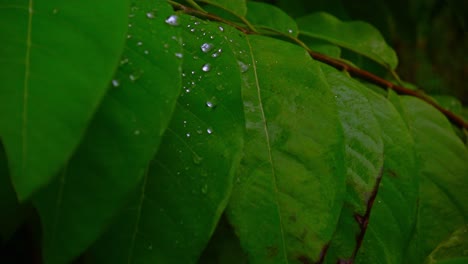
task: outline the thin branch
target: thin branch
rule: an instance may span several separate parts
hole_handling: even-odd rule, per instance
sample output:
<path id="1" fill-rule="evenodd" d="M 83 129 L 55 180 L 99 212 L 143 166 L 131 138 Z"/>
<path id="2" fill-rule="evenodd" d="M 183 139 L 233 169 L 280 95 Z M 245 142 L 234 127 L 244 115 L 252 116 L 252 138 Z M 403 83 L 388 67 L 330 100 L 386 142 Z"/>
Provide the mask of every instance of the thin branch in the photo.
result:
<path id="1" fill-rule="evenodd" d="M 344 70 L 354 77 L 367 81 L 385 89 L 391 89 L 402 95 L 408 95 L 416 97 L 426 102 L 434 107 L 442 113 L 455 125 L 463 129 L 468 129 L 468 122 L 454 113 L 444 108 L 436 102 L 429 96 L 420 90 L 414 90 L 395 84 L 369 72 L 352 66 L 342 61 L 311 50 L 306 46 L 299 39 L 283 34 L 279 32 L 275 32 L 290 39 L 307 50 L 311 57 L 315 59 L 340 70 Z M 250 29 L 251 25 L 246 25 L 250 28 L 245 28 L 240 25 L 224 19 L 216 15 L 197 10 L 172 1 L 168 1 L 176 10 L 180 10 L 185 13 L 209 19 L 210 20 L 221 22 L 232 26 L 246 34 L 259 34 L 259 33 Z"/>

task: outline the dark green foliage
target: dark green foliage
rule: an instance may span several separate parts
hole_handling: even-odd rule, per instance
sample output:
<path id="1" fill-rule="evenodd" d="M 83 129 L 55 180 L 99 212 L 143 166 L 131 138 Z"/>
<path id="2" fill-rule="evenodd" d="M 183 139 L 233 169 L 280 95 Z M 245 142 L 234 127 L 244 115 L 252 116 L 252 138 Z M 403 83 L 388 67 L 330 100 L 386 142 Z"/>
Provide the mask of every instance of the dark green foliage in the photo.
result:
<path id="1" fill-rule="evenodd" d="M 450 124 L 444 115 L 422 100 L 384 90 L 311 58 L 311 50 L 327 55 L 336 60 L 377 72 L 394 81 L 398 60 L 395 52 L 387 42 L 392 31 L 374 15 L 368 17 L 380 30 L 366 22 L 348 20 L 361 12 L 341 1 L 278 1 L 210 0 L 173 2 L 164 0 L 98 1 L 16 1 L 0 0 L 0 59 L 3 63 L 0 78 L 0 262 L 22 261 L 57 264 L 66 263 L 299 263 L 463 263 L 467 260 L 468 180 L 468 153 L 465 143 L 466 131 Z M 467 113 L 457 98 L 437 95 L 437 102 L 456 114 Z M 390 13 L 397 4 L 388 6 L 369 1 L 379 12 Z"/>

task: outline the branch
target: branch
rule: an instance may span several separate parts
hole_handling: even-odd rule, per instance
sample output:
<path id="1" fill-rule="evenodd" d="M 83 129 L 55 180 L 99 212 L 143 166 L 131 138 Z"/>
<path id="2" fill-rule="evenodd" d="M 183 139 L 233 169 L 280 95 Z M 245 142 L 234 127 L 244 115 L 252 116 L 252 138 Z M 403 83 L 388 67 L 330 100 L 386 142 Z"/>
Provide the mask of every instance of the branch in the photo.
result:
<path id="1" fill-rule="evenodd" d="M 468 129 L 468 122 L 454 113 L 444 108 L 436 102 L 429 96 L 423 92 L 410 89 L 397 85 L 367 71 L 351 66 L 344 62 L 314 51 L 312 51 L 307 47 L 298 39 L 294 37 L 293 41 L 302 46 L 307 50 L 311 57 L 335 68 L 346 71 L 352 76 L 374 84 L 384 89 L 392 89 L 397 93 L 403 95 L 408 95 L 416 97 L 431 105 L 446 116 L 446 118 L 454 124 L 462 129 Z M 242 32 L 246 34 L 259 34 L 259 33 L 224 19 L 216 15 L 204 12 L 172 1 L 167 1 L 177 10 L 181 10 L 182 12 L 211 20 L 224 23 L 234 27 Z M 286 37 L 291 38 L 291 36 L 287 36 Z"/>

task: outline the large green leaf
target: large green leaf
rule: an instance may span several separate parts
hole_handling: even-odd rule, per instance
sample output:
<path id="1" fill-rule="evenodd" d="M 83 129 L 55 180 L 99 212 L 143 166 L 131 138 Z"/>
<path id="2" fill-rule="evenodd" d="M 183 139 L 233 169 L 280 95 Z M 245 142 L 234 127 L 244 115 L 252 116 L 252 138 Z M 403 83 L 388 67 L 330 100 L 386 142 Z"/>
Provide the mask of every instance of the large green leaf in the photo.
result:
<path id="1" fill-rule="evenodd" d="M 128 0 L 113 1 L 109 0 L 99 1 L 86 0 L 80 1 L 64 1 L 54 0 L 44 1 L 22 0 L 14 1 L 0 0 L 0 34 L 3 40 L 0 49 L 0 60 L 3 66 L 0 72 L 0 132 L 7 152 L 13 184 L 20 199 L 25 200 L 41 187 L 47 185 L 69 158 L 79 142 L 92 116 L 105 93 L 123 48 L 125 33 L 127 29 Z"/>
<path id="2" fill-rule="evenodd" d="M 242 246 L 249 256 L 250 263 L 311 263 L 320 259 L 326 244 L 330 239 L 338 219 L 345 189 L 342 130 L 338 120 L 334 99 L 317 63 L 312 60 L 304 49 L 289 43 L 260 36 L 247 36 L 246 38 L 236 37 L 233 42 L 243 74 L 243 85 L 242 89 L 246 122 L 246 140 L 241 168 L 238 170 L 236 183 L 227 211 L 229 220 L 239 237 Z"/>
<path id="3" fill-rule="evenodd" d="M 244 17 L 247 13 L 247 9 L 246 0 L 198 0 L 196 1 L 201 2 L 209 4 L 234 14 L 240 17 Z"/>
<path id="4" fill-rule="evenodd" d="M 170 125 L 165 134 L 160 148 L 145 176 L 142 184 L 128 207 L 98 244 L 94 254 L 99 263 L 106 261 L 114 263 L 195 263 L 208 242 L 225 207 L 232 188 L 234 171 L 239 163 L 243 140 L 243 130 L 244 126 L 240 93 L 240 72 L 222 28 L 216 23 L 210 23 L 185 16 L 179 16 L 181 26 L 187 30 L 182 35 L 184 43 L 183 64 L 183 89 Z"/>
<path id="5" fill-rule="evenodd" d="M 247 4 L 247 14 L 246 19 L 253 25 L 259 28 L 270 30 L 282 33 L 286 35 L 297 37 L 298 33 L 298 29 L 295 20 L 290 17 L 283 11 L 277 7 L 269 4 L 257 2 L 253 2 L 249 1 Z"/>
<path id="6" fill-rule="evenodd" d="M 406 263 L 404 254 L 411 238 L 411 232 L 414 227 L 418 195 L 418 181 L 413 140 L 405 123 L 393 105 L 381 95 L 369 91 L 365 93 L 375 116 L 381 128 L 384 147 L 384 165 L 382 178 L 377 195 L 373 205 L 366 233 L 363 239 L 361 247 L 356 257 L 356 263 L 389 263 Z"/>
<path id="7" fill-rule="evenodd" d="M 297 19 L 298 26 L 301 34 L 305 36 L 327 41 L 367 57 L 384 66 L 395 69 L 398 63 L 396 54 L 392 48 L 388 46 L 384 39 L 376 28 L 367 23 L 359 21 L 343 22 L 331 15 L 323 12 L 319 12 Z"/>
<path id="8" fill-rule="evenodd" d="M 383 169 L 383 147 L 382 132 L 363 90 L 358 82 L 329 66 L 323 65 L 322 68 L 336 98 L 340 120 L 343 127 L 346 148 L 346 165 L 347 189 L 345 201 L 341 213 L 338 225 L 328 250 L 326 258 L 327 263 L 335 263 L 339 261 L 353 261 L 360 246 L 367 227 L 372 207 L 379 185 Z"/>
<path id="9" fill-rule="evenodd" d="M 407 258 L 409 263 L 421 263 L 437 246 L 441 242 L 449 237 L 452 232 L 466 224 L 468 216 L 468 205 L 466 193 L 468 186 L 468 179 L 466 175 L 468 168 L 468 152 L 465 146 L 453 131 L 450 124 L 442 114 L 426 103 L 413 97 L 398 97 L 392 93 L 390 97 L 392 101 L 406 118 L 407 123 L 414 138 L 419 172 L 419 205 L 417 222 L 409 249 L 407 251 Z"/>
<path id="10" fill-rule="evenodd" d="M 169 17 L 173 11 L 165 1 L 149 2 L 141 0 L 133 0 L 127 44 L 117 73 L 112 81 L 112 88 L 104 99 L 76 153 L 62 171 L 60 177 L 35 197 L 34 201 L 42 221 L 43 231 L 43 252 L 46 263 L 68 263 L 90 245 L 100 234 L 120 207 L 124 205 L 124 198 L 136 188 L 156 151 L 173 112 L 176 100 L 180 92 L 181 80 L 180 73 L 181 59 L 177 57 L 181 50 L 179 27 L 174 26 L 175 17 Z"/>

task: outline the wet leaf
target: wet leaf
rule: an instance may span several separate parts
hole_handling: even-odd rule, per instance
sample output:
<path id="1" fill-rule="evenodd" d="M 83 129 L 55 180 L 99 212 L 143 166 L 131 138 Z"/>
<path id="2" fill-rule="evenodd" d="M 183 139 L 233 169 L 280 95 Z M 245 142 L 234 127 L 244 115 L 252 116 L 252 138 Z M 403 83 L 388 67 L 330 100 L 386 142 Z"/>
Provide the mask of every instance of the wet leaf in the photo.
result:
<path id="1" fill-rule="evenodd" d="M 167 20 L 171 18 L 172 8 L 164 1 L 153 3 L 135 0 L 131 9 L 129 35 L 119 68 L 111 83 L 111 89 L 104 99 L 89 127 L 81 144 L 72 158 L 54 182 L 34 198 L 34 202 L 39 212 L 43 228 L 43 252 L 46 263 L 69 263 L 95 241 L 109 223 L 112 217 L 123 205 L 128 194 L 136 188 L 156 151 L 171 117 L 180 89 L 181 82 L 180 71 L 181 59 L 176 56 L 181 50 L 179 27 L 168 24 Z"/>
<path id="2" fill-rule="evenodd" d="M 247 4 L 247 14 L 246 19 L 253 25 L 258 28 L 270 30 L 282 33 L 290 36 L 297 37 L 298 33 L 298 29 L 295 20 L 290 17 L 283 11 L 277 7 L 269 4 L 258 2 L 253 2 L 249 1 Z"/>
<path id="3" fill-rule="evenodd" d="M 141 185 L 134 194 L 131 202 L 97 245 L 93 253 L 98 263 L 111 260 L 112 263 L 195 263 L 208 243 L 225 208 L 233 185 L 233 174 L 239 162 L 243 140 L 243 126 L 242 105 L 240 95 L 240 70 L 234 66 L 236 61 L 219 24 L 207 22 L 181 15 L 180 24 L 184 30 L 182 36 L 184 43 L 182 92 L 177 102 L 177 106 L 169 126 L 164 135 L 158 152 L 148 169 Z"/>
<path id="4" fill-rule="evenodd" d="M 233 42 L 239 64 L 244 73 L 242 87 L 246 125 L 244 156 L 237 174 L 236 184 L 227 210 L 229 222 L 232 224 L 251 263 L 284 263 L 293 262 L 312 263 L 319 260 L 326 244 L 330 240 L 338 218 L 344 193 L 344 171 L 342 131 L 340 126 L 333 97 L 317 63 L 311 60 L 306 51 L 294 45 L 281 41 L 259 36 L 249 36 L 236 38 Z"/>
<path id="5" fill-rule="evenodd" d="M 8 159 L 13 184 L 20 200 L 26 200 L 35 192 L 49 183 L 70 157 L 77 146 L 92 116 L 105 93 L 123 48 L 125 33 L 127 29 L 128 0 L 112 1 L 76 1 L 72 3 L 57 0 L 43 1 L 9 1 L 1 0 L 0 5 L 0 34 L 3 40 L 0 52 L 0 60 L 4 66 L 0 72 L 0 134 L 3 139 Z"/>

